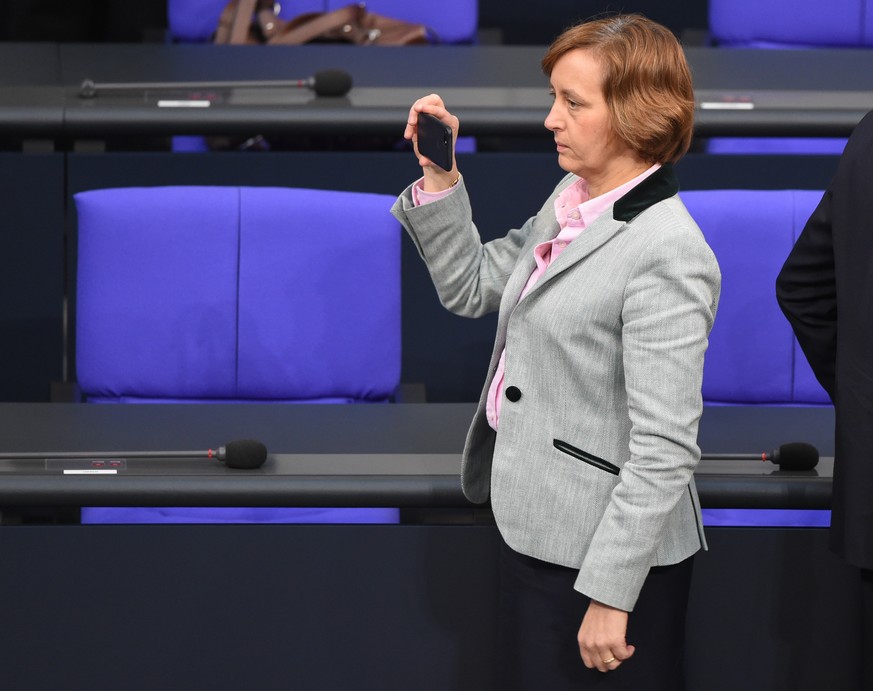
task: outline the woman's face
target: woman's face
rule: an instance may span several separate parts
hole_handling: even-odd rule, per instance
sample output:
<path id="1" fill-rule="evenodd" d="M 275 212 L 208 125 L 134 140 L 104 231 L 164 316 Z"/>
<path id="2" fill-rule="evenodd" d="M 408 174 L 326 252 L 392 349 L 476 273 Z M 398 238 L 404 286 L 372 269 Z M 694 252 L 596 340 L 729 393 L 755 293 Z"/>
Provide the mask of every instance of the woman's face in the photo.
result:
<path id="1" fill-rule="evenodd" d="M 554 65 L 550 80 L 550 90 L 554 100 L 544 125 L 553 132 L 557 147 L 559 166 L 586 179 L 592 192 L 601 193 L 624 183 L 630 167 L 636 172 L 626 179 L 631 179 L 647 168 L 630 148 L 615 136 L 610 125 L 610 112 L 604 96 L 602 67 L 589 50 L 576 49 L 565 54 Z"/>

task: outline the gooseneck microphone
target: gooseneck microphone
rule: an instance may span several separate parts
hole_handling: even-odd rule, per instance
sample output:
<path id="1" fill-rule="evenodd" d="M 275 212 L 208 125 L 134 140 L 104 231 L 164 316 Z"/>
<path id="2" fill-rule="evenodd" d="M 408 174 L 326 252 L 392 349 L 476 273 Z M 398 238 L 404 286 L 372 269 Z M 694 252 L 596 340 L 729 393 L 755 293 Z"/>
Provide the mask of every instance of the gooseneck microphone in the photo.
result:
<path id="1" fill-rule="evenodd" d="M 702 454 L 702 458 L 708 460 L 756 460 L 769 461 L 777 465 L 783 470 L 795 470 L 802 471 L 811 470 L 816 467 L 819 459 L 819 451 L 815 446 L 802 442 L 794 442 L 781 445 L 771 453 L 751 454 Z"/>
<path id="2" fill-rule="evenodd" d="M 342 97 L 352 89 L 352 78 L 349 73 L 339 69 L 324 69 L 307 78 L 292 80 L 207 81 L 187 82 L 147 82 L 97 83 L 90 79 L 83 80 L 78 95 L 83 98 L 94 98 L 100 93 L 132 91 L 185 89 L 192 90 L 226 89 L 241 88 L 307 88 L 315 92 L 316 96 Z"/>
<path id="3" fill-rule="evenodd" d="M 224 463 L 228 468 L 243 469 L 253 469 L 261 467 L 267 458 L 267 448 L 262 442 L 249 439 L 242 439 L 232 441 L 215 449 L 208 449 L 204 451 L 112 451 L 86 452 L 76 451 L 54 452 L 0 452 L 0 460 L 52 459 L 120 459 L 199 458 L 215 459 Z"/>
<path id="4" fill-rule="evenodd" d="M 313 90 L 319 96 L 327 96 L 338 97 L 343 96 L 351 90 L 352 86 L 352 79 L 350 74 L 344 71 L 336 69 L 328 69 L 317 72 L 311 77 L 307 79 L 303 85 Z"/>

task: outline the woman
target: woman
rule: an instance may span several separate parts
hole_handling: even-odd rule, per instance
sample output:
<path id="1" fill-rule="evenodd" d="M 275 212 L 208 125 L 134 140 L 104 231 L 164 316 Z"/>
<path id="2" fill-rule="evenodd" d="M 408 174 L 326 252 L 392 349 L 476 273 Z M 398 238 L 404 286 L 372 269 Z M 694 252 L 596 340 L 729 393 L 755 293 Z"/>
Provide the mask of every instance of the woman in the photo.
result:
<path id="1" fill-rule="evenodd" d="M 474 317 L 499 309 L 497 336 L 483 392 L 466 441 L 462 472 L 464 492 L 472 502 L 490 502 L 504 542 L 501 558 L 501 688 L 588 688 L 681 689 L 683 634 L 693 554 L 705 545 L 692 473 L 701 456 L 696 441 L 704 354 L 718 301 L 720 275 L 715 258 L 680 199 L 672 164 L 687 151 L 693 132 L 693 89 L 683 51 L 669 30 L 638 15 L 620 15 L 576 25 L 558 37 L 542 60 L 554 101 L 544 125 L 554 133 L 559 165 L 568 173 L 535 216 L 500 239 L 483 244 L 472 221 L 469 200 L 457 164 L 446 172 L 418 154 L 424 177 L 404 191 L 391 212 L 403 223 L 427 264 L 442 302 L 453 313 Z M 431 113 L 458 133 L 459 123 L 434 93 L 412 104 L 404 136 L 416 142 L 417 113 Z"/>

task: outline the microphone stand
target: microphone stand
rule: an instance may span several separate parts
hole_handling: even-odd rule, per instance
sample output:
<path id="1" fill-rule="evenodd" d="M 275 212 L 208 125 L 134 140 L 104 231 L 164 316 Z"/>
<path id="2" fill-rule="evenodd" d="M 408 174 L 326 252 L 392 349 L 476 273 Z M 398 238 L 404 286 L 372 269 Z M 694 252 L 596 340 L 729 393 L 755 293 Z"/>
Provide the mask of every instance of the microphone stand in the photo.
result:
<path id="1" fill-rule="evenodd" d="M 52 452 L 6 452 L 0 453 L 0 460 L 54 459 L 115 459 L 120 458 L 143 459 L 166 458 L 220 458 L 221 450 L 205 450 L 203 451 L 107 451 L 88 452 L 74 451 Z"/>
<path id="2" fill-rule="evenodd" d="M 80 86 L 79 93 L 80 98 L 95 98 L 99 92 L 115 92 L 157 90 L 210 90 L 244 88 L 313 88 L 315 81 L 313 77 L 303 79 L 289 80 L 217 81 L 163 82 L 98 83 L 86 78 Z"/>
<path id="3" fill-rule="evenodd" d="M 764 453 L 760 454 L 742 454 L 720 453 L 701 453 L 701 460 L 749 460 L 764 461 L 768 460 L 768 454 Z"/>

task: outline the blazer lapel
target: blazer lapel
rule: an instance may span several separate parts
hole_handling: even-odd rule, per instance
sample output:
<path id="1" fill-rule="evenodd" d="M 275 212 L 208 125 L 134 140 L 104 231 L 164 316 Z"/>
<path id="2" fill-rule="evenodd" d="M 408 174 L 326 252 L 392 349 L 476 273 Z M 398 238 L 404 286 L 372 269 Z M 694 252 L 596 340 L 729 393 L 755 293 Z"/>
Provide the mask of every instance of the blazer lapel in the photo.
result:
<path id="1" fill-rule="evenodd" d="M 675 195 L 680 189 L 671 164 L 666 164 L 619 199 L 576 238 L 561 254 L 532 288 L 526 297 L 542 289 L 568 268 L 582 260 L 611 239 L 637 216 L 652 205 Z M 554 234 L 544 239 L 552 239 L 557 233 L 556 229 Z"/>
<path id="2" fill-rule="evenodd" d="M 541 215 L 535 221 L 520 257 L 504 289 L 500 311 L 501 318 L 498 322 L 498 334 L 502 333 L 501 329 L 502 323 L 518 302 L 520 295 L 536 266 L 534 248 L 543 242 L 551 240 L 558 234 L 560 227 L 553 213 L 549 215 Z M 567 176 L 566 182 L 558 187 L 553 193 L 549 202 L 553 202 L 561 192 L 578 179 L 574 176 Z M 547 203 L 548 209 L 552 208 L 552 203 Z"/>
<path id="3" fill-rule="evenodd" d="M 519 297 L 536 266 L 536 262 L 533 249 L 539 244 L 555 237 L 559 231 L 559 225 L 556 219 L 549 222 L 543 222 L 536 225 L 504 289 L 498 317 L 497 332 L 497 337 L 495 345 L 495 353 L 499 353 L 502 349 L 509 317 L 519 301 Z"/>
<path id="4" fill-rule="evenodd" d="M 610 240 L 627 224 L 622 221 L 615 221 L 608 210 L 570 244 L 549 267 L 527 294 L 525 298 L 543 289 L 553 280 L 567 269 L 579 262 Z"/>

